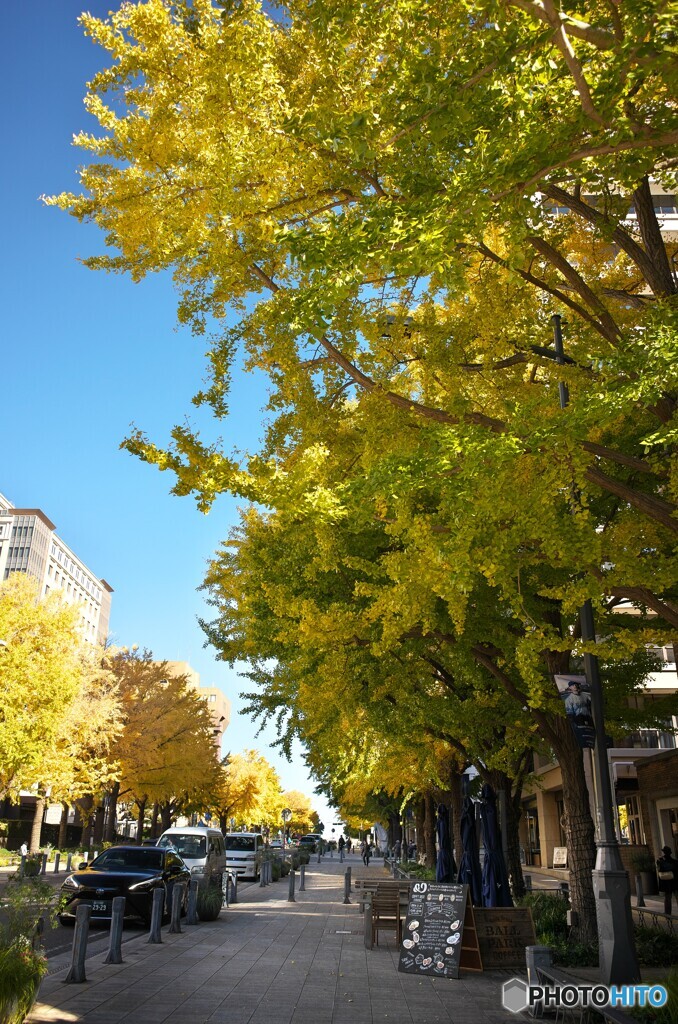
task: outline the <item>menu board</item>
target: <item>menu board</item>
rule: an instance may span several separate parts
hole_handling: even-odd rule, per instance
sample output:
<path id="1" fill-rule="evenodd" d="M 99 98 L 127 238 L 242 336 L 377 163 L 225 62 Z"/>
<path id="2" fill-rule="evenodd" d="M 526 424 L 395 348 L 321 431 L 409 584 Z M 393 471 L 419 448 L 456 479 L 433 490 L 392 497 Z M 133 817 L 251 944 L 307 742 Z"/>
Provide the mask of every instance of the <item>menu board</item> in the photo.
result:
<path id="1" fill-rule="evenodd" d="M 468 893 L 468 885 L 440 884 L 422 881 L 414 883 L 411 892 L 403 934 L 398 970 L 406 973 L 421 974 L 453 978 L 459 978 L 462 940 Z"/>

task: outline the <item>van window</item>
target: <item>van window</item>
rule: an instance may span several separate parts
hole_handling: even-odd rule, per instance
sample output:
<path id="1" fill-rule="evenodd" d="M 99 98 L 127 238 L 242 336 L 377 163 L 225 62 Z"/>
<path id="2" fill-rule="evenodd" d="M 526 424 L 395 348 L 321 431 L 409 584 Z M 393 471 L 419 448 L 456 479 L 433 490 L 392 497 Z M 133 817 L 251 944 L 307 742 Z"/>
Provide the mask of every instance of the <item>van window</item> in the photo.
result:
<path id="1" fill-rule="evenodd" d="M 228 849 L 231 850 L 249 852 L 255 852 L 255 844 L 256 840 L 254 836 L 238 835 L 231 835 L 227 837 L 228 839 Z"/>
<path id="2" fill-rule="evenodd" d="M 170 846 L 174 847 L 182 858 L 195 859 L 205 858 L 207 849 L 205 836 L 182 833 L 174 833 L 172 834 L 163 836 L 160 840 L 158 845 L 163 846 Z"/>

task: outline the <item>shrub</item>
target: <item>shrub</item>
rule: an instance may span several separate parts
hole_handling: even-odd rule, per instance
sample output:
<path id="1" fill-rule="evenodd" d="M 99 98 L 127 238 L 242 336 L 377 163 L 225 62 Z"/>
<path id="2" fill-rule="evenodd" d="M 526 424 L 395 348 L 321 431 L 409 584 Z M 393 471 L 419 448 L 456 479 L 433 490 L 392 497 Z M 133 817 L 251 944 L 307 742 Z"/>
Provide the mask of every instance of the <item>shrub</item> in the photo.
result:
<path id="1" fill-rule="evenodd" d="M 221 889 L 215 886 L 208 886 L 198 888 L 197 901 L 197 912 L 198 916 L 201 921 L 213 921 L 218 919 L 221 910 L 223 897 Z"/>
<path id="2" fill-rule="evenodd" d="M 308 865 L 310 861 L 310 853 L 305 850 L 300 850 L 298 854 L 298 863 L 299 865 L 303 864 Z"/>
<path id="3" fill-rule="evenodd" d="M 8 946 L 0 947 L 0 1019 L 7 1024 L 22 1024 L 35 1000 L 41 979 L 47 972 L 47 960 L 43 955 L 32 948 L 30 941 L 23 937 L 19 937 Z"/>
<path id="4" fill-rule="evenodd" d="M 646 967 L 664 966 L 678 961 L 678 937 L 657 928 L 635 926 L 636 948 L 639 964 Z"/>
<path id="5" fill-rule="evenodd" d="M 666 1004 L 660 1008 L 634 1008 L 629 1011 L 631 1015 L 646 1024 L 678 1024 L 678 968 L 673 968 L 663 983 L 667 989 L 668 997 Z"/>
<path id="6" fill-rule="evenodd" d="M 291 866 L 289 861 L 283 860 L 281 863 L 281 876 L 283 877 L 287 876 L 290 872 Z"/>
<path id="7" fill-rule="evenodd" d="M 271 862 L 271 877 L 274 882 L 279 881 L 281 877 L 281 866 L 279 861 L 276 859 Z"/>

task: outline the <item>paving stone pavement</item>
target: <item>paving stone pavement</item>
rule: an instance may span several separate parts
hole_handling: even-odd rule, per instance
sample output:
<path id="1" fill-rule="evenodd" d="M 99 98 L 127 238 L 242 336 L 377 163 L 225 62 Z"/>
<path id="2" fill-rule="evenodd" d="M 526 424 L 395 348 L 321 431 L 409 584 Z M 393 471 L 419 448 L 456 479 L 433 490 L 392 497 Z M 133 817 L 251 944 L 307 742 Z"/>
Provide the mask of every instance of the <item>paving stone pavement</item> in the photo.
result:
<path id="1" fill-rule="evenodd" d="M 326 1024 L 504 1024 L 517 1018 L 501 1007 L 501 985 L 509 976 L 506 972 L 462 973 L 460 980 L 419 977 L 397 972 L 398 954 L 393 935 L 381 936 L 381 945 L 367 951 L 364 946 L 362 917 L 355 903 L 343 905 L 345 867 L 350 864 L 354 878 L 388 875 L 379 862 L 365 869 L 358 856 L 350 856 L 344 864 L 328 857 L 307 866 L 305 892 L 296 892 L 296 902 L 287 902 L 289 887 L 286 879 L 266 887 L 251 886 L 241 892 L 241 902 L 222 912 L 217 922 L 204 922 L 172 935 L 164 928 L 162 945 L 148 945 L 145 934 L 124 943 L 122 965 L 104 965 L 101 951 L 86 962 L 87 983 L 66 985 L 67 962 L 56 962 L 41 987 L 38 1002 L 27 1020 L 31 1024 L 123 1024 Z"/>

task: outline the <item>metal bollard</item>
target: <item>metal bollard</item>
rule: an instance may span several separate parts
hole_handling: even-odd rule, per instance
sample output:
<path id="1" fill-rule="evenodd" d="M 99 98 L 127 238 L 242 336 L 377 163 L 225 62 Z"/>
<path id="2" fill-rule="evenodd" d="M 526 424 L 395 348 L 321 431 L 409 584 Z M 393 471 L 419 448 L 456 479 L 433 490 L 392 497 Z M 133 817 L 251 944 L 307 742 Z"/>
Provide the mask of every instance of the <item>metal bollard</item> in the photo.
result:
<path id="1" fill-rule="evenodd" d="M 77 907 L 72 950 L 72 963 L 64 983 L 86 983 L 85 964 L 91 909 L 90 905 L 81 905 Z"/>
<path id="2" fill-rule="evenodd" d="M 646 905 L 644 900 L 644 896 L 642 884 L 642 880 L 639 873 L 636 873 L 635 879 L 636 891 L 636 897 L 637 901 L 636 906 L 639 908 L 644 908 Z"/>
<path id="3" fill-rule="evenodd" d="M 55 852 L 54 872 L 55 874 L 59 872 L 60 857 L 60 853 L 58 851 L 56 854 Z"/>
<path id="4" fill-rule="evenodd" d="M 19 876 L 23 878 L 25 874 L 26 856 L 22 855 L 21 858 L 19 868 Z"/>
<path id="5" fill-rule="evenodd" d="M 170 934 L 178 934 L 182 933 L 181 922 L 181 911 L 185 890 L 185 883 L 175 883 L 172 888 L 171 897 L 171 921 L 169 931 Z"/>
<path id="6" fill-rule="evenodd" d="M 238 882 L 238 877 L 237 872 L 231 872 L 231 904 L 237 904 L 238 900 L 237 886 Z"/>
<path id="7" fill-rule="evenodd" d="M 295 902 L 295 872 L 294 868 L 292 868 L 289 875 L 289 887 L 288 902 Z"/>
<path id="8" fill-rule="evenodd" d="M 161 932 L 161 926 L 164 908 L 165 898 L 165 890 L 158 888 L 154 890 L 153 897 L 151 921 L 150 932 L 148 942 L 150 944 L 158 944 L 162 943 Z"/>
<path id="9" fill-rule="evenodd" d="M 392 876 L 395 880 L 397 877 L 397 865 L 394 857 L 392 864 Z"/>
<path id="10" fill-rule="evenodd" d="M 333 855 L 334 851 L 332 847 L 330 849 L 330 859 L 333 859 Z"/>
<path id="11" fill-rule="evenodd" d="M 260 887 L 265 887 L 267 884 L 267 872 L 266 870 L 267 862 L 263 861 L 260 866 Z"/>
<path id="12" fill-rule="evenodd" d="M 352 904 L 349 895 L 351 882 L 350 878 L 350 874 L 348 870 L 347 870 L 344 876 L 344 897 L 343 904 L 346 905 Z"/>
<path id="13" fill-rule="evenodd" d="M 340 857 L 339 855 L 340 863 L 342 863 L 344 862 L 344 850 L 343 848 L 339 851 Z"/>
<path id="14" fill-rule="evenodd" d="M 321 854 L 320 847 L 318 847 L 317 863 L 320 864 L 321 862 Z"/>
<path id="15" fill-rule="evenodd" d="M 115 897 L 112 902 L 112 914 L 110 930 L 109 949 L 103 964 L 119 964 L 123 963 L 121 948 L 124 919 L 125 904 L 126 900 L 125 897 Z"/>
<path id="16" fill-rule="evenodd" d="M 197 925 L 199 922 L 197 911 L 198 881 L 192 878 L 189 884 L 188 907 L 187 917 L 186 921 L 187 925 Z"/>
<path id="17" fill-rule="evenodd" d="M 73 856 L 73 852 L 69 852 L 67 856 L 66 871 L 70 872 L 72 868 L 71 868 Z"/>
<path id="18" fill-rule="evenodd" d="M 364 944 L 365 948 L 372 949 L 373 945 L 372 916 L 372 909 L 371 894 L 366 894 L 367 897 L 365 901 L 363 913 L 364 931 Z"/>
<path id="19" fill-rule="evenodd" d="M 226 906 L 227 910 L 229 906 L 229 891 L 230 877 L 228 873 L 224 873 L 222 876 L 222 907 Z"/>
<path id="20" fill-rule="evenodd" d="M 48 859 L 48 853 L 43 853 L 41 857 L 41 865 L 40 874 L 44 875 L 46 874 Z"/>
<path id="21" fill-rule="evenodd" d="M 299 891 L 305 891 L 305 871 L 306 865 L 302 863 L 299 868 L 300 878 Z"/>
<path id="22" fill-rule="evenodd" d="M 527 874 L 522 877 L 524 877 L 524 883 L 526 892 L 532 892 L 532 876 Z"/>
<path id="23" fill-rule="evenodd" d="M 348 876 L 349 884 L 349 889 L 348 887 L 349 894 L 352 890 L 352 869 L 350 865 L 346 870 L 346 875 Z"/>

